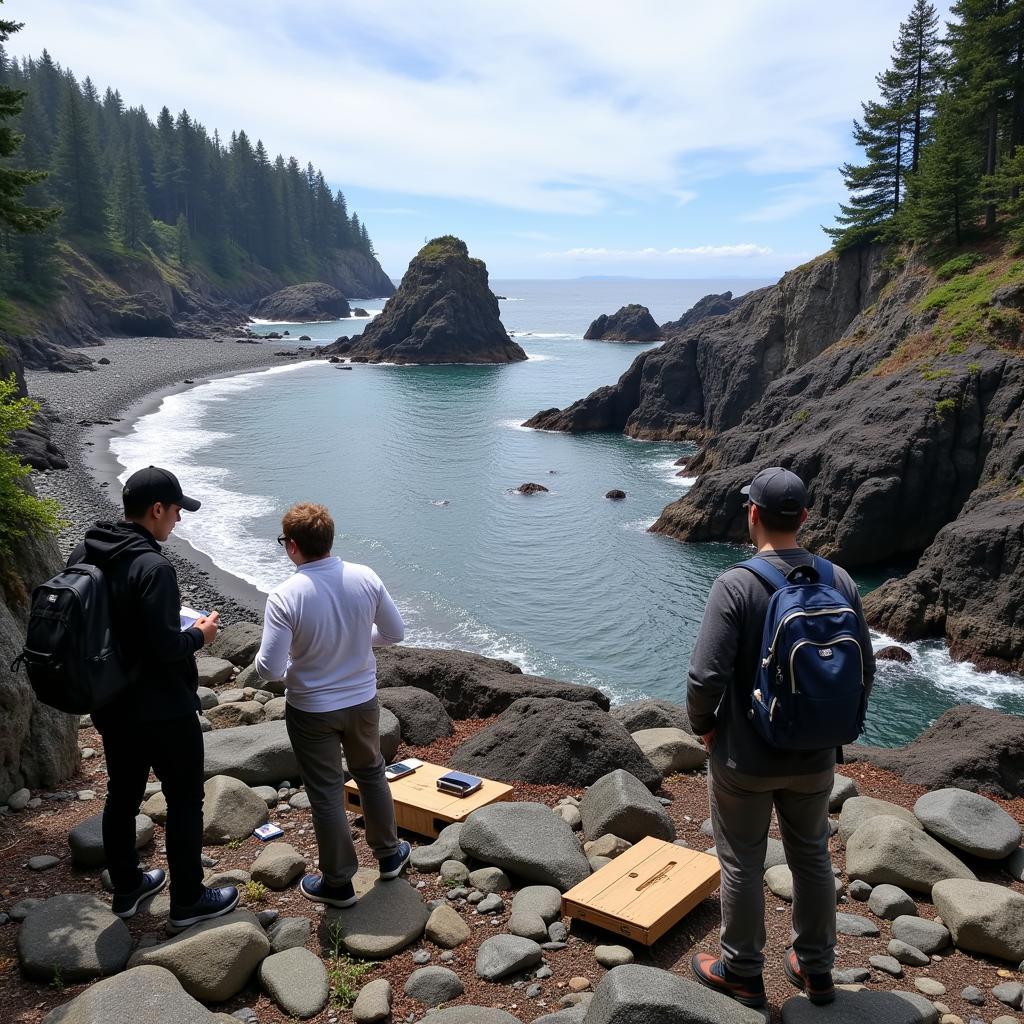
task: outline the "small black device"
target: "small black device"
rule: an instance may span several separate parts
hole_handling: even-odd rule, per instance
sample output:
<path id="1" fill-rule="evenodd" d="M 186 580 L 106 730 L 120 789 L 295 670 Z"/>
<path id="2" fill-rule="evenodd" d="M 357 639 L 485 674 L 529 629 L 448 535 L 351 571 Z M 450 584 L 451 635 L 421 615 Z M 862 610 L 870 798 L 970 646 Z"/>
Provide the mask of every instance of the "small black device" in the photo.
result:
<path id="1" fill-rule="evenodd" d="M 471 774 L 455 771 L 451 771 L 438 778 L 436 784 L 438 790 L 447 793 L 460 797 L 465 797 L 480 789 L 482 785 L 482 779 Z"/>
<path id="2" fill-rule="evenodd" d="M 417 766 L 408 762 L 398 762 L 385 767 L 385 774 L 389 781 L 394 781 L 407 775 L 415 772 Z"/>

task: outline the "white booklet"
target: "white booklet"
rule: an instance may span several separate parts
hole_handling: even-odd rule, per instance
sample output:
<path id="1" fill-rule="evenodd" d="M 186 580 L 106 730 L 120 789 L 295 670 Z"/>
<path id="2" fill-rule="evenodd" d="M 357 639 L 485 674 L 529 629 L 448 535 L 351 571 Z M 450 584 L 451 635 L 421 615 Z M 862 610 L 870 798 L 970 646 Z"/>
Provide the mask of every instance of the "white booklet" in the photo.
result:
<path id="1" fill-rule="evenodd" d="M 208 616 L 210 613 L 207 611 L 197 610 L 184 606 L 180 608 L 180 627 L 181 631 L 185 631 L 193 626 L 199 618 Z"/>

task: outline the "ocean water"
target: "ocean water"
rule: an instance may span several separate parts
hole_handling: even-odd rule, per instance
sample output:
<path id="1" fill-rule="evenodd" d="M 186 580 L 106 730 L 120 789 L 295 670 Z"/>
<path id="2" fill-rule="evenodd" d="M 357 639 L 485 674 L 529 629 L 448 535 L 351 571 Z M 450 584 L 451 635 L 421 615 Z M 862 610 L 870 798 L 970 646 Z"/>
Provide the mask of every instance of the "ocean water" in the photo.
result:
<path id="1" fill-rule="evenodd" d="M 112 451 L 126 468 L 153 462 L 171 467 L 204 503 L 201 513 L 185 517 L 176 532 L 229 571 L 266 591 L 292 570 L 276 542 L 282 511 L 295 500 L 317 500 L 330 506 L 337 525 L 336 554 L 375 568 L 407 618 L 408 643 L 462 648 L 515 661 L 527 671 L 601 686 L 616 702 L 646 696 L 683 701 L 689 656 L 711 582 L 722 568 L 747 555 L 746 549 L 725 544 L 683 545 L 646 532 L 664 506 L 694 482 L 678 475 L 674 462 L 694 449 L 682 443 L 639 443 L 617 435 L 570 436 L 523 429 L 519 424 L 539 409 L 564 405 L 617 378 L 645 346 L 582 341 L 589 320 L 631 301 L 648 305 L 659 322 L 676 318 L 703 294 L 731 289 L 737 294 L 768 282 L 586 280 L 578 281 L 493 281 L 504 323 L 531 356 L 527 362 L 508 366 L 355 366 L 345 371 L 324 362 L 293 364 L 217 380 L 166 398 L 157 411 L 137 421 L 132 432 L 112 441 Z M 866 734 L 867 741 L 886 745 L 906 742 L 953 704 L 970 701 L 1024 714 L 1024 680 L 953 663 L 941 642 L 911 644 L 912 665 L 881 664 Z M 304 333 L 317 342 L 361 331 L 365 319 L 322 324 L 254 324 L 258 332 L 289 330 L 289 345 Z M 527 481 L 542 483 L 550 493 L 523 497 L 513 489 Z M 626 491 L 625 502 L 603 498 L 611 487 Z M 382 300 L 352 300 L 374 314 Z M 860 581 L 865 590 L 879 581 L 878 573 Z"/>

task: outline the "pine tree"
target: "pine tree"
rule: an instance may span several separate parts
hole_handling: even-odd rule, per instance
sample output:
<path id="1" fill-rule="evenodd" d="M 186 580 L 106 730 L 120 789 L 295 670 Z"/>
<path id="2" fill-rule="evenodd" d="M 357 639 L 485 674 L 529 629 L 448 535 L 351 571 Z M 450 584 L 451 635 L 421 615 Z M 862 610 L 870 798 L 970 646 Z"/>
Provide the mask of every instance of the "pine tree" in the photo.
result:
<path id="1" fill-rule="evenodd" d="M 900 26 L 893 62 L 893 69 L 901 80 L 911 117 L 910 126 L 910 154 L 909 173 L 916 173 L 919 167 L 921 149 L 929 141 L 936 100 L 941 89 L 946 68 L 946 57 L 938 33 L 939 18 L 933 5 L 926 0 L 915 0 L 910 16 Z"/>
<path id="2" fill-rule="evenodd" d="M 64 206 L 64 223 L 69 231 L 83 234 L 100 233 L 106 229 L 106 201 L 96 144 L 77 86 L 68 85 L 54 155 L 53 171 L 54 193 Z"/>
<path id="3" fill-rule="evenodd" d="M 114 184 L 112 207 L 112 225 L 118 239 L 127 247 L 133 250 L 139 250 L 151 227 L 151 218 L 147 204 L 140 169 L 130 144 L 125 142 Z"/>

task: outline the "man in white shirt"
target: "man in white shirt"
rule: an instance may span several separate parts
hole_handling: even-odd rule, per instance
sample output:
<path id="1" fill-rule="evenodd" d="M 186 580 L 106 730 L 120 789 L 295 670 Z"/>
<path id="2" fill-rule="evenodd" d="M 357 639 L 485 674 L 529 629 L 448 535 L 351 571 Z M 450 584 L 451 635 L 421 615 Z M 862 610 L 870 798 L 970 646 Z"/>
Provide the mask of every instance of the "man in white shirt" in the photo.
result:
<path id="1" fill-rule="evenodd" d="M 255 662 L 261 679 L 286 681 L 286 725 L 310 803 L 319 850 L 320 875 L 304 876 L 299 887 L 308 899 L 338 907 L 352 906 L 357 900 L 351 880 L 359 865 L 344 807 L 342 752 L 360 793 L 367 842 L 378 859 L 381 879 L 397 877 L 411 856 L 411 845 L 398 839 L 394 808 L 379 742 L 379 707 L 376 694 L 376 663 L 372 647 L 401 643 L 405 623 L 382 582 L 370 568 L 331 556 L 335 525 L 325 506 L 301 502 L 285 512 L 279 541 L 297 570 L 267 596 L 262 643 Z"/>

